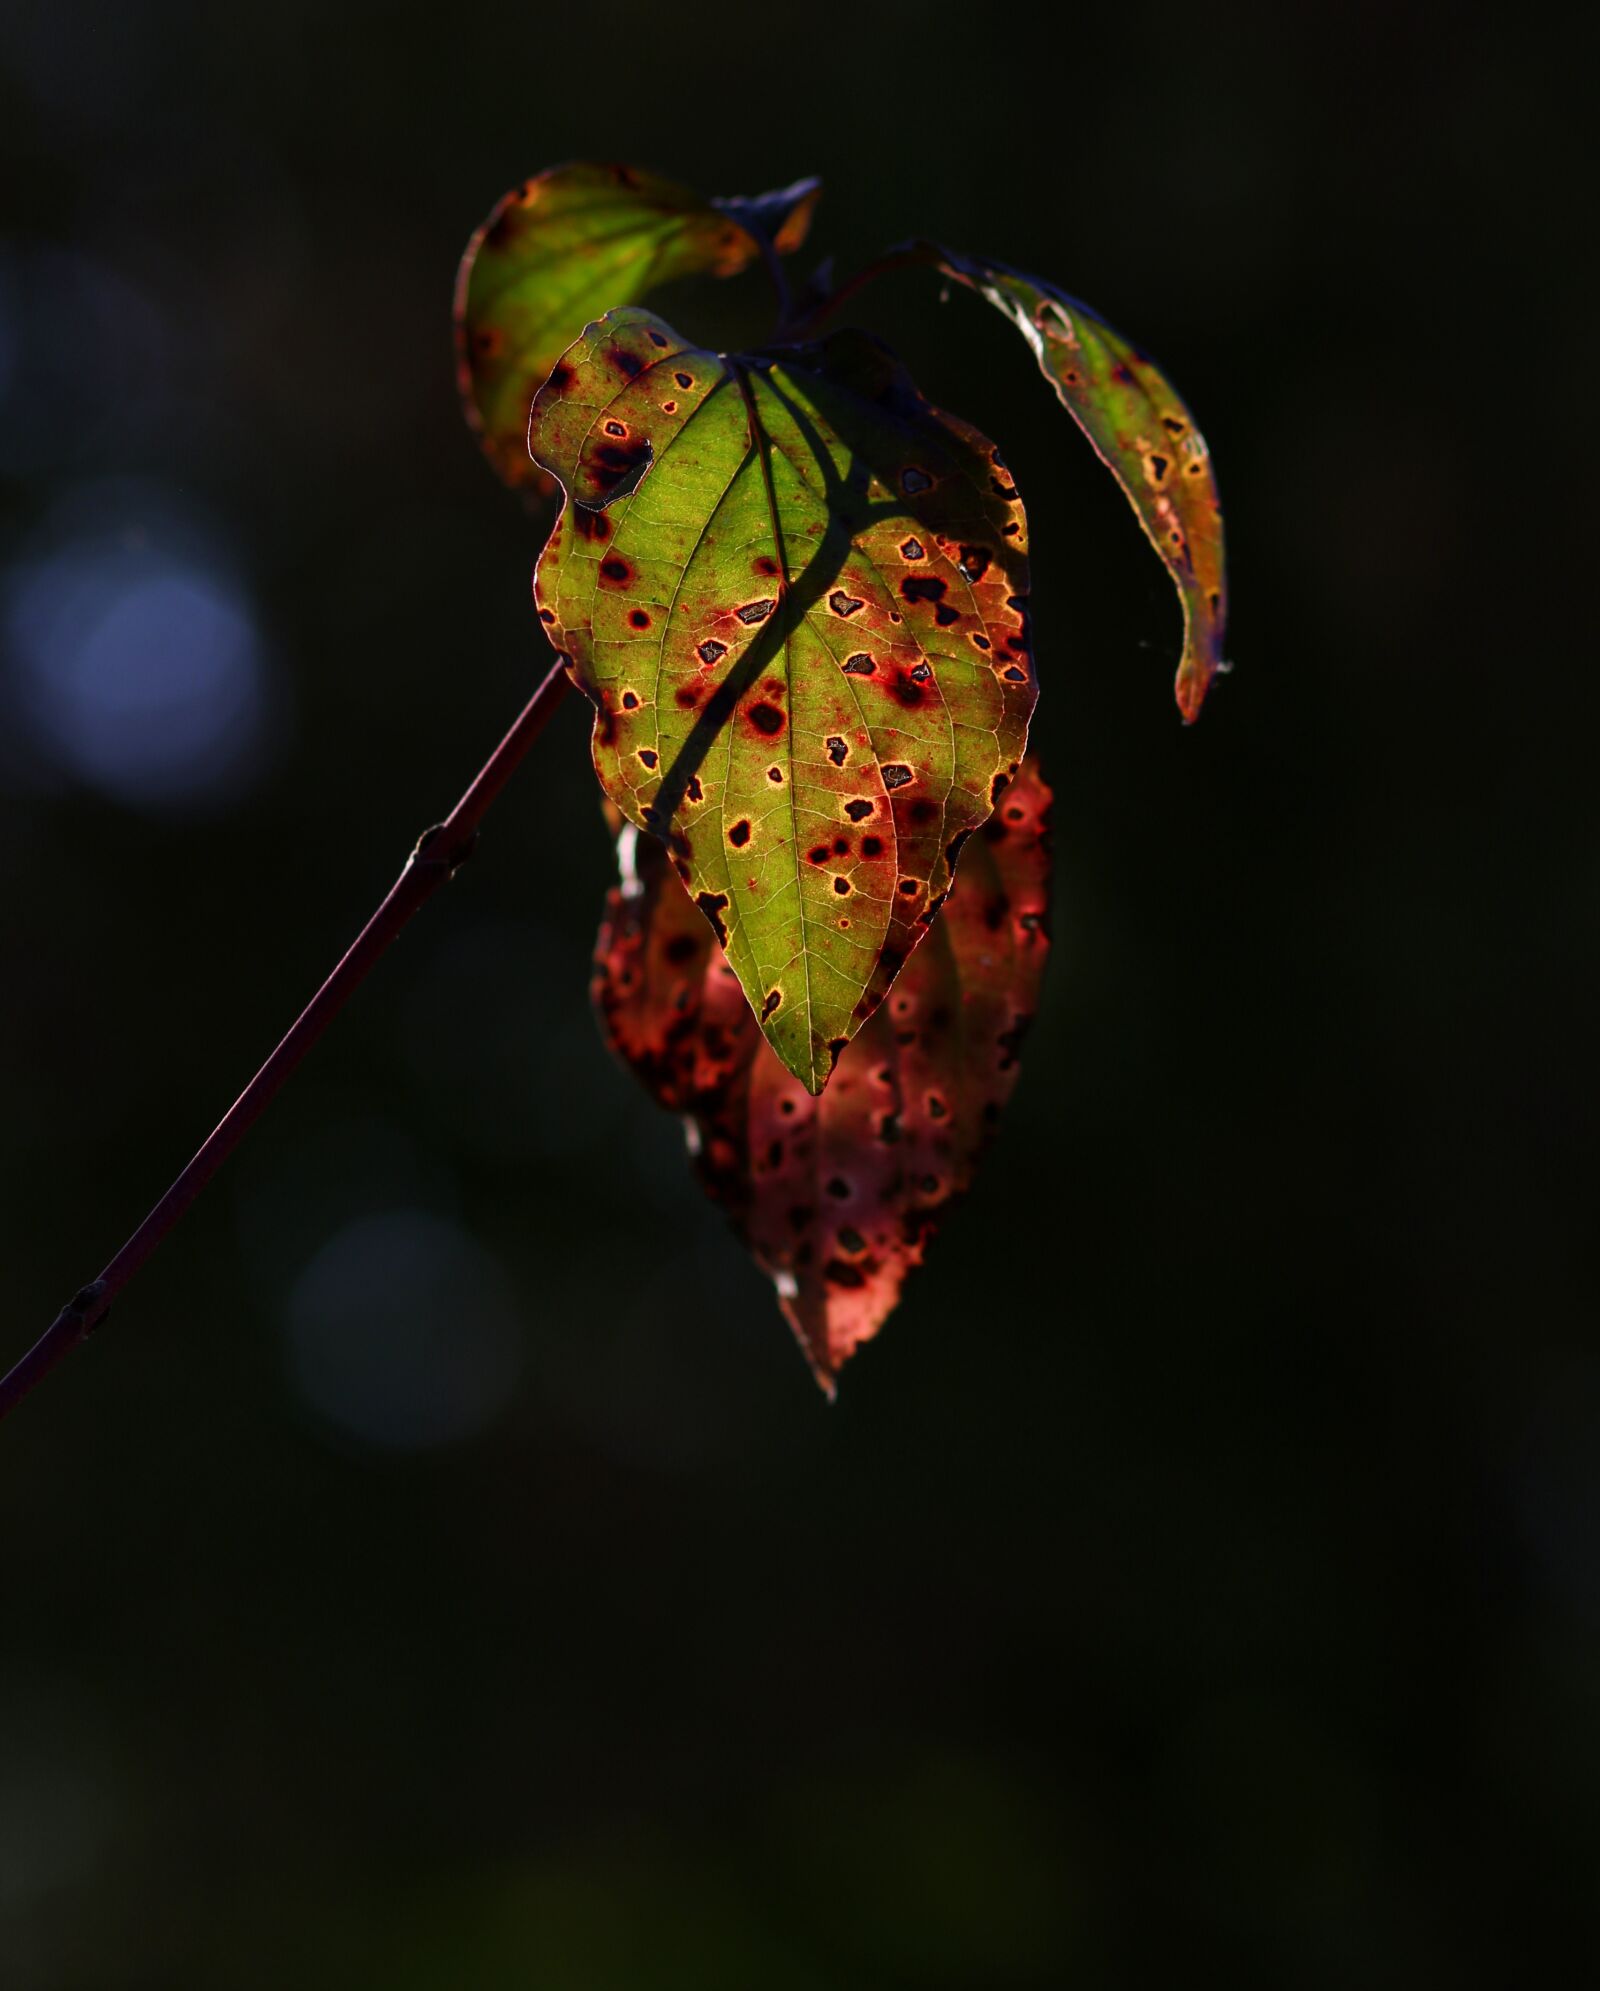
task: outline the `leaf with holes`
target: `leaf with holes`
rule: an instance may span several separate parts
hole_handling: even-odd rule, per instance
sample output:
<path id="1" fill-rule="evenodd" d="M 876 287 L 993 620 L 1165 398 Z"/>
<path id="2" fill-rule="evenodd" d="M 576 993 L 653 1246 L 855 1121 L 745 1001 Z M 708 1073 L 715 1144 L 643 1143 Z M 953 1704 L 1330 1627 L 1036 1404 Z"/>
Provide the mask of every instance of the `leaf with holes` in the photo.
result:
<path id="1" fill-rule="evenodd" d="M 844 331 L 815 346 L 740 359 L 693 348 L 649 312 L 609 312 L 568 351 L 535 401 L 529 443 L 569 496 L 536 572 L 536 600 L 552 640 L 597 708 L 593 756 L 603 787 L 630 821 L 668 841 L 678 871 L 719 934 L 741 985 L 779 1057 L 811 1092 L 821 1091 L 839 1051 L 871 1013 L 943 903 L 963 839 L 984 821 L 1022 756 L 1035 693 L 1026 616 L 1026 528 L 1021 502 L 991 443 L 927 403 L 894 359 L 866 335 Z"/>
<path id="2" fill-rule="evenodd" d="M 466 413 L 495 469 L 508 484 L 548 483 L 527 454 L 527 422 L 532 399 L 560 355 L 588 323 L 611 307 L 634 302 L 671 279 L 697 274 L 736 275 L 771 248 L 789 254 L 804 241 L 821 184 L 807 179 L 771 195 L 708 201 L 641 169 L 581 162 L 551 169 L 504 195 L 468 244 L 457 278 L 455 315 L 458 379 Z"/>
<path id="3" fill-rule="evenodd" d="M 1226 606 L 1223 522 L 1217 485 L 1207 446 L 1188 409 L 1153 362 L 1080 302 L 1049 283 L 992 261 L 961 255 L 935 244 L 918 244 L 912 253 L 934 259 L 947 275 L 978 291 L 1019 327 L 1059 397 L 1119 482 L 1178 589 L 1184 614 L 1185 640 L 1176 681 L 1176 699 L 1186 722 L 1197 718 L 1212 679 L 1221 669 Z"/>
<path id="4" fill-rule="evenodd" d="M 967 1188 L 1016 1079 L 1020 1039 L 1035 1009 L 1048 943 L 1050 794 L 1030 759 L 969 848 L 941 918 L 840 1062 L 824 1095 L 813 1098 L 762 1042 L 733 975 L 659 845 L 629 828 L 618 842 L 623 882 L 610 896 L 597 950 L 593 995 L 608 1041 L 661 1105 L 686 1116 L 698 1171 L 776 1285 L 781 1304 L 819 1381 L 831 1393 L 842 1363 L 883 1325 L 953 1200 Z"/>

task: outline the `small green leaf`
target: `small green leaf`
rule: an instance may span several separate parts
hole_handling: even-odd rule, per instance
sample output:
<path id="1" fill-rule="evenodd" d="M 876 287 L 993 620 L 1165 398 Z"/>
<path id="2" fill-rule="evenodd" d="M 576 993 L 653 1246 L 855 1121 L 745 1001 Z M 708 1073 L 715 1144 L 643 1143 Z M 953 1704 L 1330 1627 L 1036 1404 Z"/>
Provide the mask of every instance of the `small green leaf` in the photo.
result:
<path id="1" fill-rule="evenodd" d="M 458 271 L 455 315 L 459 382 L 466 414 L 499 476 L 512 486 L 544 481 L 527 454 L 526 431 L 531 401 L 557 358 L 587 323 L 609 308 L 634 301 L 671 279 L 696 274 L 732 276 L 763 255 L 763 241 L 785 254 L 802 243 L 821 187 L 814 179 L 755 198 L 707 201 L 653 174 L 627 166 L 579 163 L 553 168 L 506 194 L 472 238 Z"/>
<path id="2" fill-rule="evenodd" d="M 980 293 L 1019 326 L 1058 396 L 1116 477 L 1177 586 L 1185 618 L 1185 642 L 1176 681 L 1177 702 L 1187 723 L 1197 718 L 1213 676 L 1221 669 L 1226 607 L 1223 519 L 1209 451 L 1189 411 L 1154 363 L 1079 301 L 1047 282 L 989 260 L 964 256 L 936 244 L 919 244 L 915 251 L 936 261 L 945 273 Z"/>
<path id="3" fill-rule="evenodd" d="M 821 1092 L 839 1051 L 871 1013 L 943 903 L 963 838 L 985 820 L 1021 759 L 1036 692 L 1026 624 L 1026 527 L 1021 502 L 991 443 L 922 399 L 896 361 L 866 335 L 844 331 L 815 346 L 741 359 L 694 348 L 647 311 L 608 312 L 564 355 L 534 403 L 529 446 L 569 495 L 536 574 L 536 599 L 549 635 L 598 709 L 593 751 L 600 782 L 627 819 L 667 841 L 680 876 L 719 932 L 744 991 L 780 1058 L 811 1092 Z"/>

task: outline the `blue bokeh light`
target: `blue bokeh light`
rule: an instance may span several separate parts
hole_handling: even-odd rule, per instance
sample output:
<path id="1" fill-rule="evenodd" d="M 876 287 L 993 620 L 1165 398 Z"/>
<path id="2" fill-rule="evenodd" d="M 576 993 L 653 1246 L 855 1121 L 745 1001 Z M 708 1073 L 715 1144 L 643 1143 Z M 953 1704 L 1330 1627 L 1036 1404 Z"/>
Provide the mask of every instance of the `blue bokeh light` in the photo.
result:
<path id="1" fill-rule="evenodd" d="M 497 1261 L 459 1223 L 418 1210 L 393 1210 L 357 1219 L 338 1232 L 301 1273 L 289 1295 L 285 1323 L 289 1370 L 302 1396 L 323 1419 L 345 1433 L 385 1449 L 418 1451 L 465 1438 L 487 1427 L 508 1402 L 522 1368 L 522 1331 L 511 1286 Z"/>
<path id="2" fill-rule="evenodd" d="M 155 512 L 146 501 L 133 507 L 136 526 L 85 525 L 70 531 L 50 530 L 12 565 L 5 601 L 5 652 L 0 689 L 30 750 L 46 767 L 129 806 L 147 810 L 212 810 L 229 805 L 260 777 L 270 742 L 274 687 L 266 649 L 247 592 L 212 535 Z"/>

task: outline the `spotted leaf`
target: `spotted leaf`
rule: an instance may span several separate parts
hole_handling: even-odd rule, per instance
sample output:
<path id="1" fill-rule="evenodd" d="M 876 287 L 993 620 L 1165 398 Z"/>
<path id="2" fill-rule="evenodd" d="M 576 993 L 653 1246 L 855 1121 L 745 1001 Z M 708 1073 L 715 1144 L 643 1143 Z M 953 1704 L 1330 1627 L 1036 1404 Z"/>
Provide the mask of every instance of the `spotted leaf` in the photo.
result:
<path id="1" fill-rule="evenodd" d="M 767 1272 L 817 1378 L 830 1395 L 842 1363 L 886 1320 L 954 1198 L 967 1188 L 1016 1078 L 1021 1037 L 1035 1008 L 1048 942 L 1048 790 L 1029 760 L 970 846 L 943 914 L 884 1002 L 841 1057 L 827 1091 L 814 1098 L 763 1044 L 730 969 L 660 846 L 629 828 L 618 843 L 623 882 L 610 896 L 597 952 L 593 995 L 608 1041 L 661 1104 L 685 1116 L 698 1171 Z"/>
<path id="2" fill-rule="evenodd" d="M 839 1051 L 872 1012 L 939 910 L 964 837 L 981 824 L 1021 758 L 1036 691 L 1027 631 L 1024 511 L 996 450 L 972 429 L 927 404 L 885 350 L 860 333 L 842 332 L 815 346 L 740 360 L 694 348 L 647 311 L 609 312 L 564 355 L 534 403 L 529 444 L 569 495 L 535 576 L 539 615 L 597 710 L 593 756 L 604 789 L 631 822 L 668 842 L 678 872 L 716 930 L 740 984 L 778 1056 L 810 1092 L 821 1091 Z"/>
<path id="3" fill-rule="evenodd" d="M 455 311 L 458 375 L 465 411 L 497 472 L 512 486 L 545 480 L 528 455 L 526 433 L 531 399 L 566 346 L 602 311 L 640 299 L 659 284 L 688 275 L 732 276 L 763 255 L 763 240 L 783 254 L 802 243 L 820 190 L 813 179 L 761 197 L 707 201 L 651 173 L 625 166 L 579 163 L 553 168 L 507 193 L 471 239 L 458 272 Z"/>
<path id="4" fill-rule="evenodd" d="M 998 264 L 926 243 L 917 247 L 949 275 L 983 295 L 1021 329 L 1055 391 L 1117 479 L 1179 590 L 1186 634 L 1176 682 L 1177 702 L 1186 722 L 1197 718 L 1212 678 L 1226 667 L 1221 659 L 1226 612 L 1223 518 L 1209 451 L 1188 409 L 1153 362 L 1083 304 L 1049 283 Z"/>

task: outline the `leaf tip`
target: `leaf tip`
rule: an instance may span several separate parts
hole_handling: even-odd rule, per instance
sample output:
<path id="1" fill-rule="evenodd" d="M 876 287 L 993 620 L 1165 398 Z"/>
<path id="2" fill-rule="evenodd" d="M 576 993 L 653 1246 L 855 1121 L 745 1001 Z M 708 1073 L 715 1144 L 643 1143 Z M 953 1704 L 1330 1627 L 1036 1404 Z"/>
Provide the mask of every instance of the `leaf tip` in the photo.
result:
<path id="1" fill-rule="evenodd" d="M 1216 656 L 1198 657 L 1190 647 L 1185 649 L 1175 681 L 1175 698 L 1185 726 L 1193 726 L 1197 721 L 1215 679 L 1231 672 L 1232 664 Z"/>
<path id="2" fill-rule="evenodd" d="M 796 1043 L 775 1026 L 770 1028 L 764 1014 L 758 1014 L 757 1020 L 768 1044 L 783 1065 L 812 1098 L 821 1097 L 849 1040 L 841 1036 L 825 1042 L 820 1037 L 808 1034 L 803 1043 Z"/>

